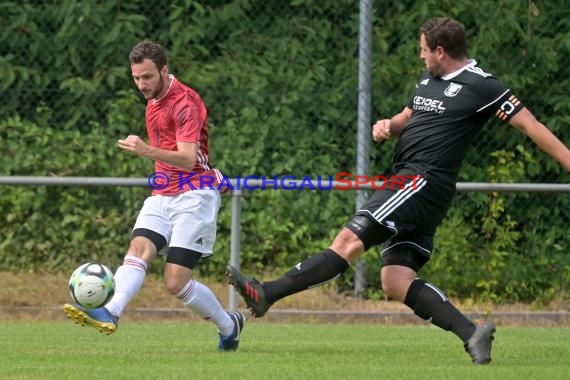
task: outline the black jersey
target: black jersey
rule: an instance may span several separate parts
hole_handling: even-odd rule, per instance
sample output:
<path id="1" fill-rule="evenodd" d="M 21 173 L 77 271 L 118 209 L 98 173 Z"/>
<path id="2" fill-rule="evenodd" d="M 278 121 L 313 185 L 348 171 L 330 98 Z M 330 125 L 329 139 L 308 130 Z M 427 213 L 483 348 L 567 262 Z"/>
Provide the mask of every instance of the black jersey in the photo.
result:
<path id="1" fill-rule="evenodd" d="M 457 175 L 466 150 L 476 135 L 493 114 L 506 122 L 523 107 L 520 101 L 499 81 L 479 68 L 475 60 L 470 60 L 469 64 L 457 71 L 442 77 L 436 77 L 426 73 L 420 77 L 408 106 L 412 111 L 411 118 L 402 130 L 395 152 L 394 165 L 412 164 L 435 173 Z"/>

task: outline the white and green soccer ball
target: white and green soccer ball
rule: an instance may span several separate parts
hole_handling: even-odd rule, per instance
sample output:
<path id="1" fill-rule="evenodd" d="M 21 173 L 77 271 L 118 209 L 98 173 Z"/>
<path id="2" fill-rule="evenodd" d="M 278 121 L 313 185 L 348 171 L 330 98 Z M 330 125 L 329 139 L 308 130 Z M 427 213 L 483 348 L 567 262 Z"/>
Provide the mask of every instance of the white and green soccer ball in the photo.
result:
<path id="1" fill-rule="evenodd" d="M 106 266 L 98 263 L 85 263 L 77 268 L 72 274 L 69 283 L 69 289 L 71 297 L 77 304 L 90 309 L 98 308 L 103 306 L 108 303 L 113 296 L 115 291 L 115 282 L 113 274 Z"/>

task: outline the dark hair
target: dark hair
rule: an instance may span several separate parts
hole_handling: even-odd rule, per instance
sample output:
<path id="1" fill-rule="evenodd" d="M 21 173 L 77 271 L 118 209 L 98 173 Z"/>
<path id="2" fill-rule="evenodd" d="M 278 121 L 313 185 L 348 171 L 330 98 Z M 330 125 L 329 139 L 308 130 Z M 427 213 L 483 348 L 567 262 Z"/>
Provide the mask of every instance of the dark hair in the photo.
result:
<path id="1" fill-rule="evenodd" d="M 162 46 L 150 40 L 146 39 L 137 44 L 133 48 L 129 54 L 129 59 L 131 64 L 137 64 L 141 63 L 145 59 L 152 60 L 155 64 L 158 70 L 161 70 L 167 63 L 166 55 L 164 50 Z"/>
<path id="2" fill-rule="evenodd" d="M 449 18 L 432 18 L 425 22 L 420 28 L 420 36 L 424 34 L 428 47 L 433 51 L 439 46 L 443 47 L 449 56 L 455 59 L 467 57 L 467 44 L 464 27 L 458 22 Z"/>

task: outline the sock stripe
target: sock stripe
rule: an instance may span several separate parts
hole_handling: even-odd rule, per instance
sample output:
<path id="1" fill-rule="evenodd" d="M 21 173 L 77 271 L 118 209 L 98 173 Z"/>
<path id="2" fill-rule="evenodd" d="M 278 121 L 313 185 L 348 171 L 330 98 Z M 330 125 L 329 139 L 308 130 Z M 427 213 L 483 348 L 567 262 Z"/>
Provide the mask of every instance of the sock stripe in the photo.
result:
<path id="1" fill-rule="evenodd" d="M 438 288 L 434 285 L 426 282 L 425 285 L 426 286 L 430 288 L 436 292 L 441 298 L 443 302 L 447 302 L 448 300 L 444 293 Z"/>
<path id="2" fill-rule="evenodd" d="M 145 261 L 136 257 L 132 256 L 131 257 L 127 256 L 124 260 L 123 265 L 136 268 L 137 269 L 143 270 L 145 273 L 147 269 L 146 263 Z"/>
<path id="3" fill-rule="evenodd" d="M 183 290 L 175 296 L 180 300 L 183 301 L 191 294 L 194 289 L 195 285 L 195 282 L 192 278 Z"/>

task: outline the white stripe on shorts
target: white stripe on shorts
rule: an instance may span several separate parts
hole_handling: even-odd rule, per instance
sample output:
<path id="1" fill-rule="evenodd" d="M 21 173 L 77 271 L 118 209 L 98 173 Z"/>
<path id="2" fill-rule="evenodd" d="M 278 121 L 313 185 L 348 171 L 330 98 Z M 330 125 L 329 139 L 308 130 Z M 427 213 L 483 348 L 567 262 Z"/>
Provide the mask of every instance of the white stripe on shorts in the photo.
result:
<path id="1" fill-rule="evenodd" d="M 414 181 L 407 184 L 404 189 L 399 191 L 390 198 L 380 207 L 375 211 L 372 215 L 376 220 L 380 222 L 401 205 L 408 199 L 421 189 L 421 188 L 427 184 L 426 180 L 422 177 L 416 181 L 414 187 Z"/>

